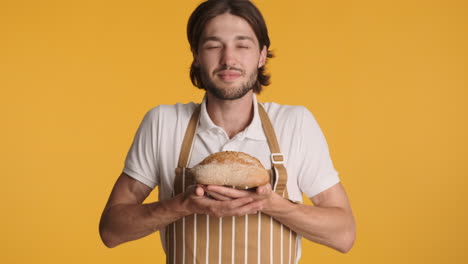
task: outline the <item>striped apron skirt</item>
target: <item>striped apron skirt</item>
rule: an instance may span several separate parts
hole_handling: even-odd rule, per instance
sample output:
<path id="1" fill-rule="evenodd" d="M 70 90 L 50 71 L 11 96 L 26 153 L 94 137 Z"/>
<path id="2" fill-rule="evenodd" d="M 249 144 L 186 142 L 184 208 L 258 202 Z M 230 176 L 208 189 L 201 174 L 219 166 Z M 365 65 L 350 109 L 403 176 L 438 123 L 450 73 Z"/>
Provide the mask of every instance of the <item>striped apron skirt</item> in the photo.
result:
<path id="1" fill-rule="evenodd" d="M 215 263 L 220 264 L 233 263 L 248 263 L 295 264 L 297 257 L 298 238 L 295 232 L 268 215 L 259 212 L 251 215 L 222 217 L 220 218 L 203 214 L 194 214 L 180 219 L 166 227 L 166 263 L 170 264 Z M 283 158 L 271 123 L 263 107 L 259 104 L 259 111 L 263 127 L 271 152 L 272 170 L 269 170 L 273 191 L 287 199 L 288 195 L 286 188 L 287 174 L 283 162 Z M 193 114 L 186 131 L 179 158 L 178 166 L 174 183 L 174 196 L 184 192 L 188 186 L 195 184 L 194 178 L 190 172 L 190 168 L 186 168 L 188 163 L 192 144 L 199 118 L 200 107 L 198 107 Z"/>

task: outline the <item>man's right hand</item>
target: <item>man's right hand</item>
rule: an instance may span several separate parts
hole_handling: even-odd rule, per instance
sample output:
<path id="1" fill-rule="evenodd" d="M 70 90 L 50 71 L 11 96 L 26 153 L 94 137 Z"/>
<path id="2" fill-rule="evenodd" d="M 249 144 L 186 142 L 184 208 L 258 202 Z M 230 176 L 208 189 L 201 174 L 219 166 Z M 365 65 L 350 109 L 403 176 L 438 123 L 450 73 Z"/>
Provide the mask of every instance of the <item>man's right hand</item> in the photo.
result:
<path id="1" fill-rule="evenodd" d="M 210 198 L 205 191 L 206 187 L 202 185 L 193 185 L 188 187 L 185 193 L 183 194 L 182 205 L 189 214 L 206 214 L 217 217 L 232 216 L 240 216 L 248 214 L 256 214 L 259 209 L 257 203 L 251 203 L 255 200 L 251 197 L 243 197 L 232 199 L 221 200 Z"/>

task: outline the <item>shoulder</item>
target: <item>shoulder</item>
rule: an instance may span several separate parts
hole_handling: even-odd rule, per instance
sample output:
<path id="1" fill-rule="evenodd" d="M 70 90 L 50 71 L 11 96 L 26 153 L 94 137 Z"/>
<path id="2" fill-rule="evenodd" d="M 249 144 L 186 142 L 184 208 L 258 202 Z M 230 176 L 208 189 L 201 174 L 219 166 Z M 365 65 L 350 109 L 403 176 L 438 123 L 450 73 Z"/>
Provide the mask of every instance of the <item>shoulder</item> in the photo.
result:
<path id="1" fill-rule="evenodd" d="M 279 137 L 293 138 L 299 142 L 304 141 L 309 141 L 313 139 L 321 139 L 323 136 L 320 126 L 314 116 L 306 107 L 298 105 L 282 105 L 275 103 L 264 103 L 263 105 L 276 131 L 279 135 Z"/>
<path id="2" fill-rule="evenodd" d="M 283 105 L 272 102 L 267 103 L 262 103 L 263 106 L 268 115 L 273 122 L 286 123 L 290 124 L 291 123 L 297 123 L 298 126 L 304 123 L 304 122 L 309 123 L 316 123 L 315 117 L 313 115 L 306 107 L 298 105 Z"/>
<path id="3" fill-rule="evenodd" d="M 152 108 L 146 112 L 144 119 L 146 121 L 153 122 L 162 119 L 181 119 L 190 118 L 190 117 L 198 105 L 198 104 L 191 102 L 186 104 L 178 103 L 171 105 L 162 104 Z"/>

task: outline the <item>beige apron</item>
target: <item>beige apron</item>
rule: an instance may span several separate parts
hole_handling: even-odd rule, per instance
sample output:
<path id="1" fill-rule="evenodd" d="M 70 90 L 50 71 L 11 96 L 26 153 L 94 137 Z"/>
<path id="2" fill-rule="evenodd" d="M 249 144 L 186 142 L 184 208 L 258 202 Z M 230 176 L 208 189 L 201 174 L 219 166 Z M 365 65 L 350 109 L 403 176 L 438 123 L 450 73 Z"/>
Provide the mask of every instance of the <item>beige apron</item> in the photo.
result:
<path id="1" fill-rule="evenodd" d="M 217 218 L 217 217 L 201 214 L 196 214 L 184 217 L 166 227 L 166 259 L 168 264 L 205 263 L 216 263 L 220 264 L 233 263 L 269 263 L 288 264 L 295 263 L 297 252 L 297 244 L 296 233 L 269 216 L 259 212 L 258 214 Z M 275 192 L 287 199 L 288 195 L 286 188 L 287 174 L 283 163 L 284 159 L 280 151 L 274 130 L 267 114 L 259 103 L 258 108 L 263 128 L 270 148 L 273 167 L 270 171 L 271 183 Z M 174 185 L 174 196 L 184 192 L 188 186 L 195 184 L 193 177 L 187 167 L 201 108 L 197 107 L 191 118 L 184 137 L 179 158 Z"/>

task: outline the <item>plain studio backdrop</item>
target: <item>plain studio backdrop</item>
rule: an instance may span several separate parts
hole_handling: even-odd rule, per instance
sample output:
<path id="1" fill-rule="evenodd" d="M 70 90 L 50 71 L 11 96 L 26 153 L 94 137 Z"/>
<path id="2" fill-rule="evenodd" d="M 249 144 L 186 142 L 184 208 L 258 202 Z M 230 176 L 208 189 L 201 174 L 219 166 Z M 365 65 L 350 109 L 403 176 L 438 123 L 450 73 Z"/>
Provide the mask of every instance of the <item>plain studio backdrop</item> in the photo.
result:
<path id="1" fill-rule="evenodd" d="M 305 106 L 315 115 L 328 141 L 333 161 L 351 200 L 357 221 L 357 240 L 351 252 L 345 255 L 304 240 L 302 263 L 468 263 L 468 229 L 467 190 L 468 162 L 467 121 L 468 3 L 462 0 L 411 1 L 311 1 L 303 0 L 275 1 L 257 0 L 257 4 L 265 16 L 276 57 L 268 64 L 273 84 L 267 87 L 258 100 Z M 114 182 L 121 172 L 124 160 L 138 126 L 146 111 L 157 105 L 202 100 L 203 92 L 191 86 L 188 76 L 191 55 L 185 34 L 188 16 L 201 1 L 108 1 L 37 1 L 3 0 L 0 4 L 0 168 L 1 176 L 0 263 L 163 263 L 164 257 L 157 234 L 109 250 L 101 243 L 98 233 L 99 218 Z M 156 201 L 156 191 L 146 201 Z"/>

